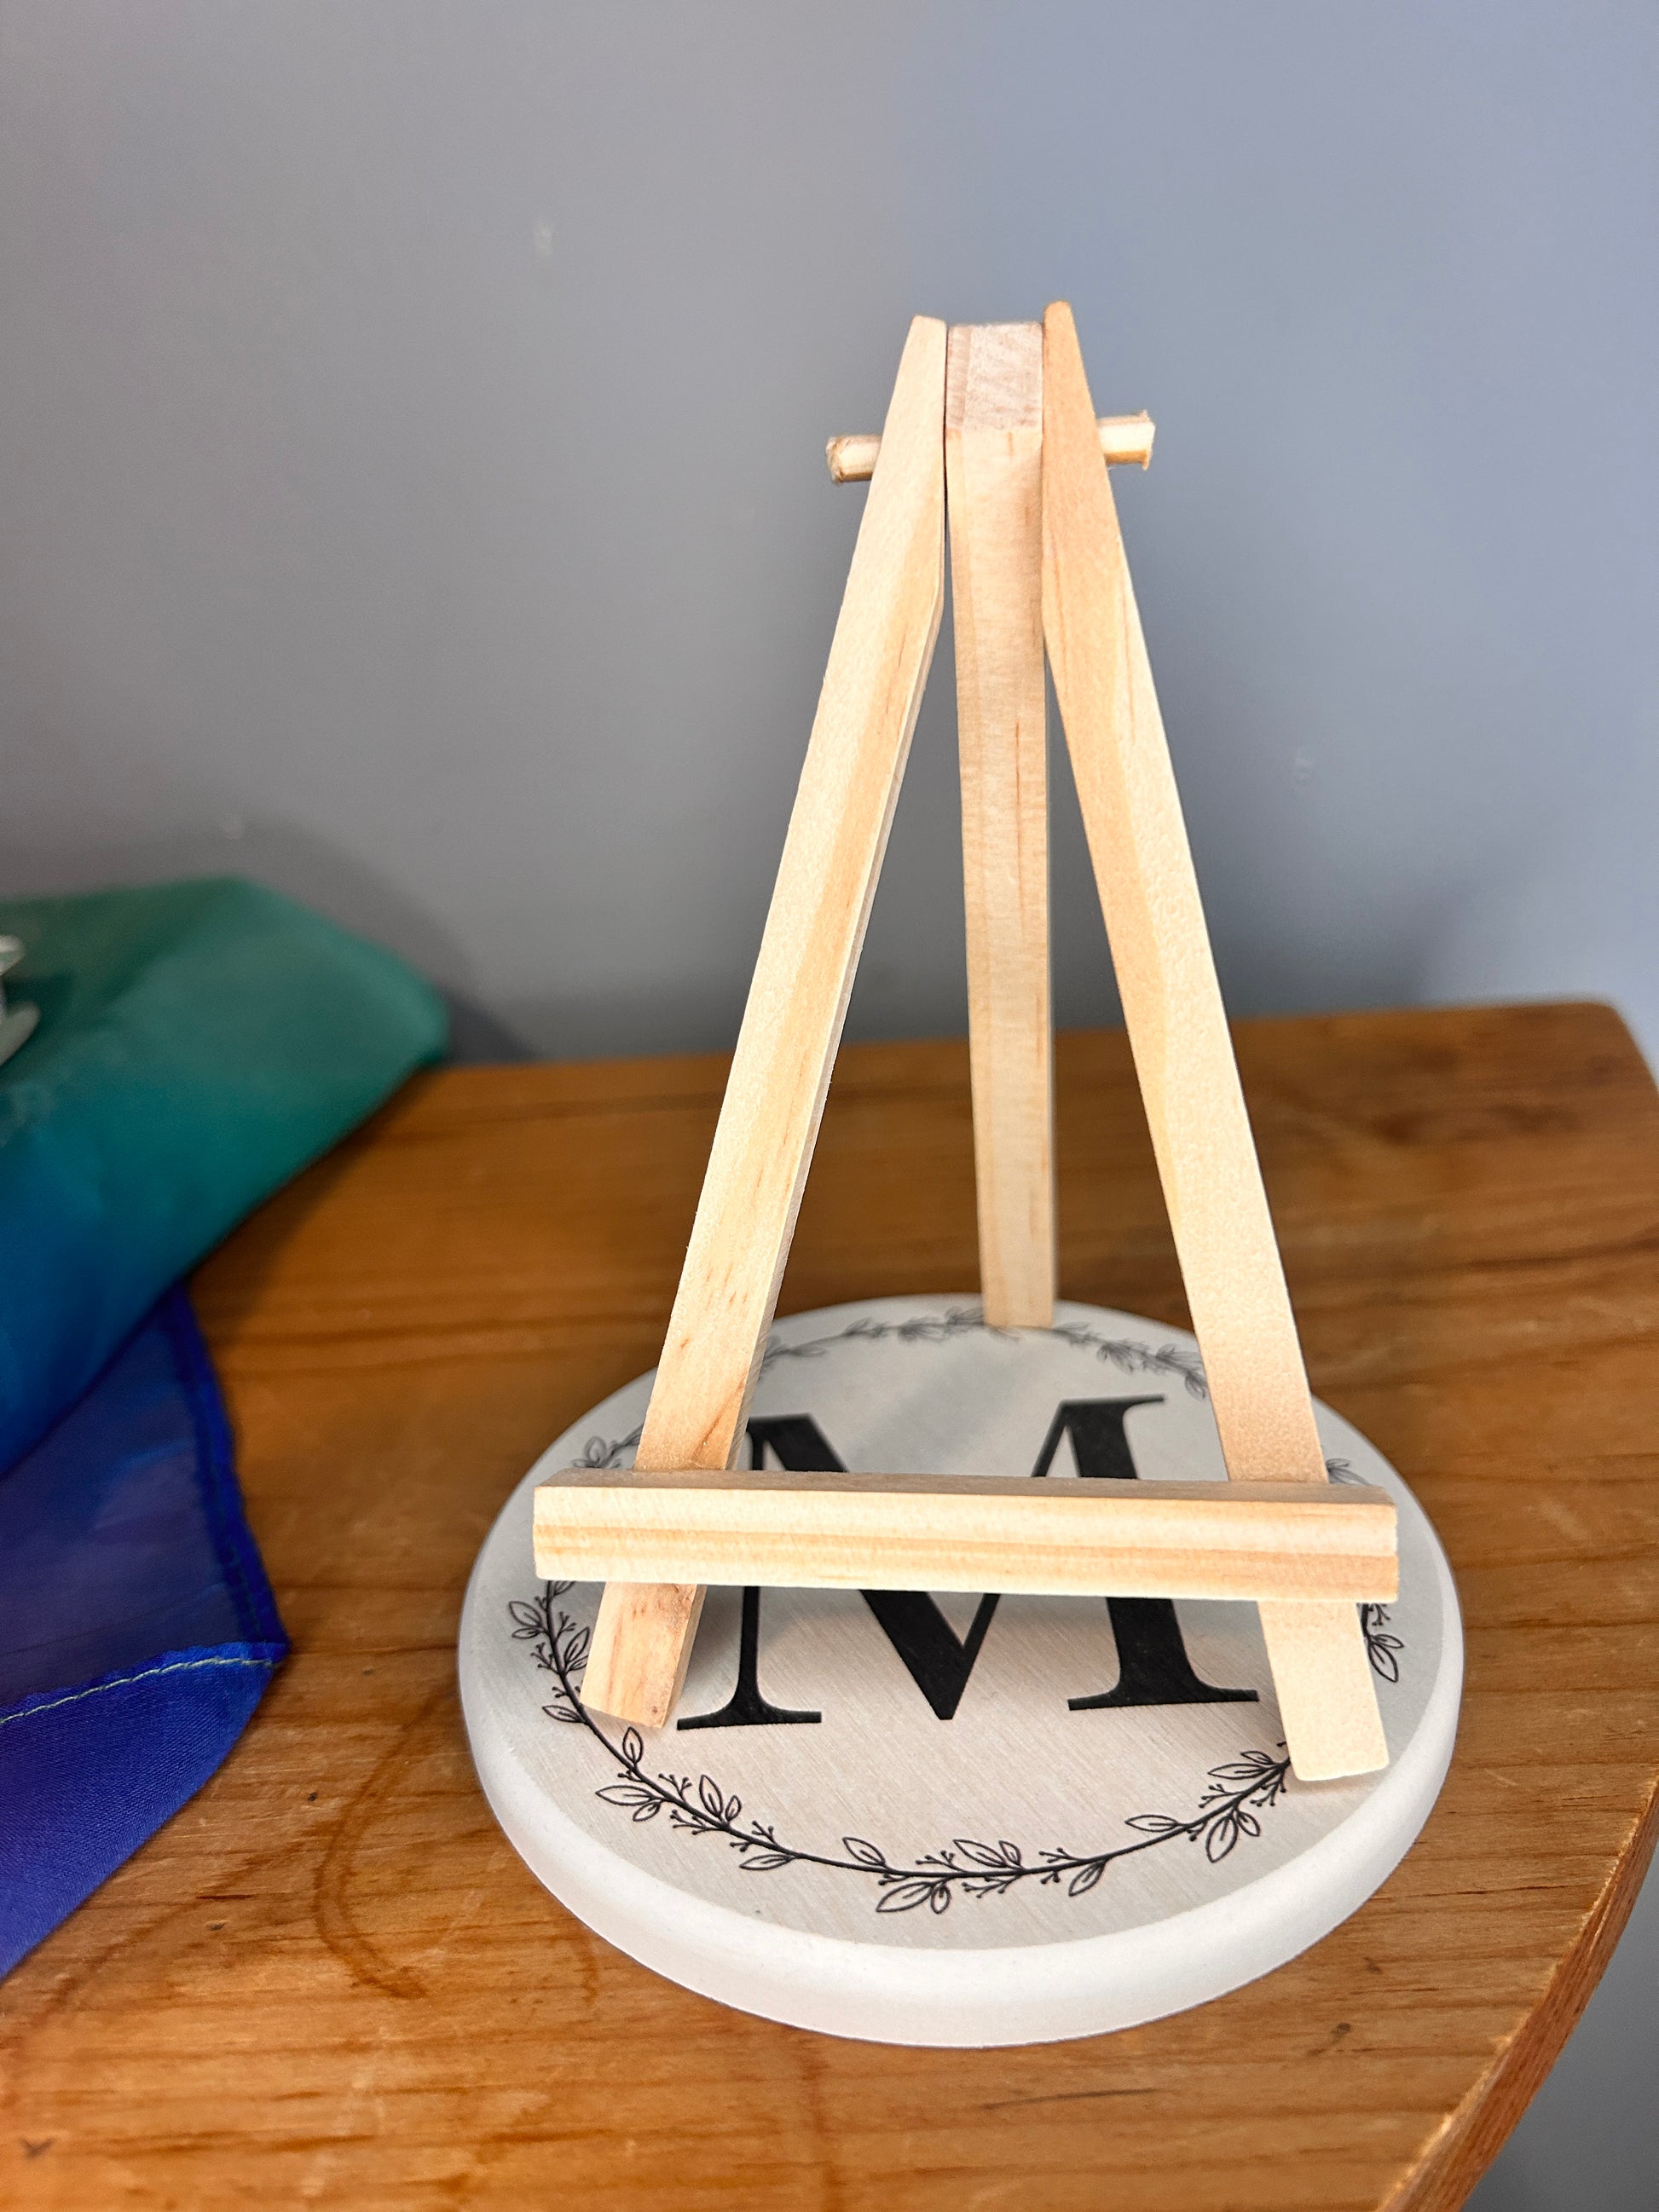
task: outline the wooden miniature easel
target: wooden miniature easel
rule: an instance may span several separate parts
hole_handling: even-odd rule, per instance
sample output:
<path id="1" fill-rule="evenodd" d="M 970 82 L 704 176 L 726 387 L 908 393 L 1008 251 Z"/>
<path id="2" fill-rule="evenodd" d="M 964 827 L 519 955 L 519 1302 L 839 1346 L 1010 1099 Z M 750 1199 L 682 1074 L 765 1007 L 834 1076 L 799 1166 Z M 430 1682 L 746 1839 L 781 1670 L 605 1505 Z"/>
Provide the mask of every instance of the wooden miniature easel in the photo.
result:
<path id="1" fill-rule="evenodd" d="M 589 1705 L 650 1727 L 665 1723 L 678 1697 L 706 1582 L 1232 1597 L 1257 1601 L 1294 1770 L 1306 1780 L 1372 1771 L 1388 1758 L 1356 1605 L 1396 1594 L 1395 1507 L 1385 1492 L 1330 1486 L 1234 1059 L 1109 479 L 1107 459 L 1150 457 L 1145 418 L 1097 423 L 1069 307 L 1055 304 L 1040 326 L 912 324 L 881 439 L 832 441 L 832 473 L 872 477 L 775 892 L 634 1472 L 562 1474 L 537 1492 L 538 1568 L 606 1579 L 582 1690 Z M 1153 1142 L 1230 1483 L 1042 1484 L 892 1475 L 764 1477 L 731 1474 L 777 1295 L 940 615 L 948 484 L 960 730 L 973 1097 L 985 1319 L 1001 1328 L 1050 1326 L 1055 1282 L 1043 651 L 1046 643 Z"/>

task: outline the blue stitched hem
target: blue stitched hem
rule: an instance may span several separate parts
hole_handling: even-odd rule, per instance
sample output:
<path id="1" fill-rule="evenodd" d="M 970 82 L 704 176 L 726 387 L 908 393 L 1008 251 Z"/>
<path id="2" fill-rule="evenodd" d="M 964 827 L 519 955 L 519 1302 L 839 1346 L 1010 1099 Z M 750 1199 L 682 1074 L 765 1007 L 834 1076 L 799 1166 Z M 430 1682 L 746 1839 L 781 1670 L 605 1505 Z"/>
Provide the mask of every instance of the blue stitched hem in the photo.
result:
<path id="1" fill-rule="evenodd" d="M 233 1445 L 221 1391 L 186 1291 L 178 1285 L 163 1299 L 156 1311 L 167 1334 L 197 1437 L 197 1474 L 207 1524 L 244 1633 L 251 1646 L 276 1647 L 279 1659 L 289 1648 L 258 1551 L 247 1525 L 234 1469 Z"/>
<path id="2" fill-rule="evenodd" d="M 117 1669 L 80 1684 L 63 1686 L 33 1692 L 9 1705 L 0 1708 L 0 1727 L 106 1692 L 161 1676 L 211 1668 L 234 1667 L 272 1672 L 281 1662 L 289 1649 L 285 1640 L 272 1642 L 251 1642 L 210 1647 L 191 1647 L 160 1653 L 137 1665 Z"/>

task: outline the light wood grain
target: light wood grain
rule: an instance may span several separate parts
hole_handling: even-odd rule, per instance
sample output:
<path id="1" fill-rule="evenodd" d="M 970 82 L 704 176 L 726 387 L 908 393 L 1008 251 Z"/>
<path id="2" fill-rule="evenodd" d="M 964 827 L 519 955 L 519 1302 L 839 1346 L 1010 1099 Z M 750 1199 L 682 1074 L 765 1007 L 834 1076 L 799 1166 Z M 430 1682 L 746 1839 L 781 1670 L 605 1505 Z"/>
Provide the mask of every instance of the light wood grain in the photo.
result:
<path id="1" fill-rule="evenodd" d="M 1042 329 L 1036 324 L 952 327 L 948 345 L 945 437 L 961 783 L 970 1043 L 973 1079 L 981 1285 L 986 1320 L 996 1327 L 1046 1327 L 1052 1322 L 1055 1266 L 1049 943 L 1046 702 L 1042 627 Z"/>
<path id="2" fill-rule="evenodd" d="M 1228 1469 L 1237 1480 L 1327 1481 L 1291 1309 L 1243 1098 L 1152 674 L 1071 312 L 1062 302 L 1047 310 L 1043 368 L 1043 627 L 1129 1036 Z M 1386 1765 L 1387 1753 L 1363 1639 L 1352 1607 L 1280 1616 L 1270 1603 L 1261 1616 L 1293 1765 L 1304 1780 L 1367 1771 Z"/>
<path id="3" fill-rule="evenodd" d="M 1099 418 L 1096 428 L 1103 455 L 1110 464 L 1150 466 L 1156 427 L 1145 411 L 1135 415 Z M 881 443 L 879 434 L 846 434 L 827 441 L 826 457 L 831 479 L 837 483 L 866 481 L 871 477 Z M 981 328 L 1018 327 L 986 325 Z"/>
<path id="4" fill-rule="evenodd" d="M 1307 1485 L 1198 1484 L 1147 1480 L 1109 1487 L 969 1476 L 858 1474 L 617 1473 L 571 1470 L 538 1485 L 534 1512 L 536 1571 L 546 1579 L 602 1580 L 635 1569 L 659 1580 L 744 1587 L 951 1590 L 1043 1595 L 1129 1595 L 1238 1600 L 1389 1601 L 1398 1595 L 1395 1514 L 1387 1492 L 1356 1485 L 1320 1492 Z"/>
<path id="5" fill-rule="evenodd" d="M 796 1219 L 867 918 L 941 616 L 944 552 L 943 418 L 946 330 L 941 322 L 915 318 L 904 349 L 837 624 L 728 1085 L 637 1455 L 641 1468 L 725 1468 L 738 1442 Z M 702 1600 L 694 1586 L 632 1583 L 608 1586 L 595 1625 L 585 1694 L 596 1708 L 647 1726 L 662 1726 L 679 1696 Z"/>
<path id="6" fill-rule="evenodd" d="M 592 1936 L 534 1883 L 482 1802 L 455 1707 L 455 1637 L 467 1572 L 499 1506 L 545 1442 L 657 1357 L 726 1074 L 723 1059 L 458 1070 L 431 1075 L 249 1222 L 197 1278 L 193 1291 L 228 1394 L 248 1510 L 295 1646 L 238 1747 L 204 1791 L 0 1986 L 0 2197 L 16 2212 L 216 2212 L 242 2204 L 362 2212 L 519 2212 L 549 2197 L 600 2212 L 1453 2212 L 1559 2051 L 1617 1939 L 1659 1828 L 1659 1098 L 1629 1036 L 1605 1008 L 1528 1006 L 1243 1023 L 1236 1045 L 1316 1388 L 1404 1470 L 1444 1540 L 1461 1589 L 1469 1665 L 1458 1749 L 1442 1801 L 1406 1863 L 1352 1919 L 1279 1972 L 1196 2011 L 1079 2043 L 983 2052 L 878 2049 L 769 2026 L 663 1983 Z M 977 1243 L 966 1041 L 842 1050 L 780 1307 L 972 1286 Z M 1062 1291 L 1186 1326 L 1188 1316 L 1126 1039 L 1115 1031 L 1056 1041 Z"/>

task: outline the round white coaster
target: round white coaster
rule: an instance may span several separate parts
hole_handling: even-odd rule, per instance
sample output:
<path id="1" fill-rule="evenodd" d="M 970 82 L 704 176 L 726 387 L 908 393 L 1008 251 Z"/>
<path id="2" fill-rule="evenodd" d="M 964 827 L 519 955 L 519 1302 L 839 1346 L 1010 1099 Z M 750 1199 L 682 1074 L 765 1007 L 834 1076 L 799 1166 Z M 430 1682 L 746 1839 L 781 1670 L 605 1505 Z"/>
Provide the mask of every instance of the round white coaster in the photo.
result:
<path id="1" fill-rule="evenodd" d="M 1401 1479 L 1350 1425 L 1321 1406 L 1317 1423 L 1334 1476 L 1389 1487 L 1400 1505 L 1401 1598 L 1361 1609 L 1392 1759 L 1382 1775 L 1310 1786 L 1290 1774 L 1255 1607 L 1237 1603 L 786 1591 L 710 1592 L 676 1723 L 645 1734 L 584 1709 L 580 1684 L 599 1587 L 539 1581 L 532 1558 L 532 1488 L 561 1467 L 629 1465 L 651 1376 L 617 1391 L 556 1440 L 508 1500 L 478 1558 L 464 1608 L 459 1664 L 465 1720 L 480 1779 L 501 1827 L 537 1875 L 592 1929 L 657 1972 L 736 2007 L 825 2033 L 902 2043 L 979 2046 L 1080 2036 L 1145 2021 L 1212 1997 L 1288 1960 L 1353 1911 L 1403 1856 L 1437 1797 L 1455 1741 L 1462 1643 L 1453 1582 L 1432 1528 Z M 1091 1306 L 1061 1304 L 1051 1331 L 994 1332 L 969 1301 L 896 1297 L 793 1316 L 775 1327 L 749 1424 L 752 1464 L 1066 1479 L 1222 1479 L 1224 1471 L 1194 1339 L 1153 1322 Z"/>

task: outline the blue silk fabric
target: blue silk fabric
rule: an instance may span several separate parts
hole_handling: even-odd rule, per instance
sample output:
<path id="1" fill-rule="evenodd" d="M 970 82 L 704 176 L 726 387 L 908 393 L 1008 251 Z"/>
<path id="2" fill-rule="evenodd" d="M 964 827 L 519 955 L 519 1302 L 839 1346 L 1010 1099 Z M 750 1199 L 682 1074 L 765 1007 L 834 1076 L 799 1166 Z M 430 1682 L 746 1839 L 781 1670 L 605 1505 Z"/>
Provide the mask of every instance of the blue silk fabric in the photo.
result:
<path id="1" fill-rule="evenodd" d="M 243 1512 L 222 1401 L 186 1296 L 179 1289 L 166 1295 L 71 1407 L 0 1479 L 0 1974 L 9 1970 L 203 1785 L 233 1747 L 289 1647 Z"/>

